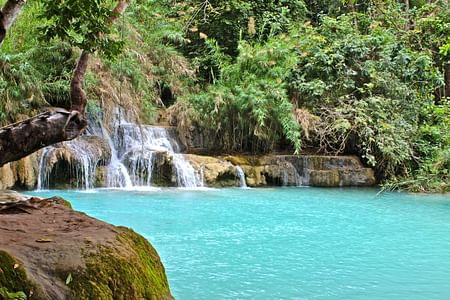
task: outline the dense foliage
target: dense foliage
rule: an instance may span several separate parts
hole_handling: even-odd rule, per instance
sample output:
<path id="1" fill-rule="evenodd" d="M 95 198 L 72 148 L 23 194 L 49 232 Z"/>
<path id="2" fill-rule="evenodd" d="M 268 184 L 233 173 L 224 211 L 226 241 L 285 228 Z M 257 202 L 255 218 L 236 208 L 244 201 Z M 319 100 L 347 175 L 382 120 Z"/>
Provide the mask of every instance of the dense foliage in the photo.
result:
<path id="1" fill-rule="evenodd" d="M 300 61 L 292 72 L 289 80 L 293 103 L 320 117 L 314 129 L 314 136 L 310 143 L 324 151 L 356 153 L 362 156 L 369 165 L 376 167 L 382 176 L 388 176 L 407 173 L 408 163 L 413 154 L 419 117 L 422 107 L 433 103 L 433 91 L 442 84 L 438 72 L 433 66 L 432 56 L 425 52 L 416 52 L 403 45 L 391 31 L 373 23 L 364 15 L 344 15 L 337 18 L 324 17 L 318 27 L 304 26 L 298 29 Z"/>
<path id="2" fill-rule="evenodd" d="M 450 147 L 450 10 L 447 0 L 372 1 L 352 0 L 335 1 L 325 0 L 266 1 L 166 0 L 157 1 L 147 0 L 134 1 L 120 22 L 114 26 L 104 26 L 115 1 L 51 1 L 31 0 L 6 39 L 0 54 L 0 124 L 8 124 L 45 106 L 67 106 L 68 84 L 80 48 L 95 51 L 100 55 L 94 62 L 86 82 L 91 109 L 107 110 L 105 98 L 112 99 L 112 103 L 133 110 L 145 121 L 153 121 L 157 107 L 171 107 L 184 136 L 189 135 L 194 127 L 201 127 L 203 132 L 216 139 L 215 150 L 261 153 L 271 151 L 297 152 L 308 151 L 337 154 L 356 154 L 375 169 L 388 188 L 402 188 L 417 191 L 449 191 Z"/>
<path id="3" fill-rule="evenodd" d="M 286 87 L 286 70 L 292 69 L 298 60 L 292 49 L 292 41 L 285 36 L 274 39 L 270 39 L 264 44 L 256 44 L 252 46 L 245 42 L 241 42 L 239 49 L 240 53 L 235 63 L 224 64 L 221 70 L 221 78 L 204 92 L 190 98 L 198 119 L 216 130 L 212 131 L 217 142 L 217 146 L 235 151 L 251 151 L 256 152 L 273 150 L 284 136 L 294 145 L 296 150 L 300 151 L 301 144 L 300 137 L 300 128 L 292 113 L 293 107 L 289 100 Z"/>

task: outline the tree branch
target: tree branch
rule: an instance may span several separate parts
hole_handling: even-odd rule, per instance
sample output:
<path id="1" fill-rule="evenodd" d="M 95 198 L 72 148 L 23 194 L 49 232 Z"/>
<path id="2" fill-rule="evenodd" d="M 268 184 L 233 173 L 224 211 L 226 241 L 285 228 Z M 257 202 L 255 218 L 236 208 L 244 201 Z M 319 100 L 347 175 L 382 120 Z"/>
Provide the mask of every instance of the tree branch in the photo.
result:
<path id="1" fill-rule="evenodd" d="M 71 81 L 71 104 L 72 102 L 71 110 L 77 111 L 84 115 L 85 109 L 87 103 L 86 94 L 83 89 L 83 83 L 88 64 L 90 52 L 84 50 L 81 55 L 79 59 Z M 124 12 L 129 5 L 131 0 L 120 0 L 117 4 L 112 11 L 112 15 L 107 22 L 111 24 L 119 18 Z"/>
<path id="2" fill-rule="evenodd" d="M 21 9 L 22 9 L 26 2 L 26 0 L 8 0 L 5 4 L 1 10 L 0 15 L 0 48 L 8 30 L 15 20 L 20 13 Z"/>

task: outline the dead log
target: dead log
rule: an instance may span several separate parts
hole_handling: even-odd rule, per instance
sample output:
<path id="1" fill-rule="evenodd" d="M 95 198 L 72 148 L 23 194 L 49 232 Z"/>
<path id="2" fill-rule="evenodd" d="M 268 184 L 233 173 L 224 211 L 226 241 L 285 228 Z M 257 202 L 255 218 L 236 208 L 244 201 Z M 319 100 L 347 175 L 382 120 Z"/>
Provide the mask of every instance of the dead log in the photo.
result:
<path id="1" fill-rule="evenodd" d="M 79 136 L 85 129 L 87 125 L 87 121 L 83 115 L 77 111 L 67 111 L 63 109 L 53 109 L 55 110 L 45 112 L 27 120 L 6 126 L 0 129 L 0 167 L 6 163 L 20 159 L 42 148 L 59 142 L 71 140 Z"/>

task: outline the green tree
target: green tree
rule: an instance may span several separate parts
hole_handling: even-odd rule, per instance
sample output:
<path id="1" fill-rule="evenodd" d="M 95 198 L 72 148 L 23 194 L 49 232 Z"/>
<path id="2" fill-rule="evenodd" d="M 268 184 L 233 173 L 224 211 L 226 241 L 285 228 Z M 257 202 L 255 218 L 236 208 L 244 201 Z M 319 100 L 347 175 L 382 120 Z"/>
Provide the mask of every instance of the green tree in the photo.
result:
<path id="1" fill-rule="evenodd" d="M 186 37 L 191 42 L 185 45 L 184 50 L 187 56 L 194 59 L 200 67 L 200 76 L 210 82 L 219 77 L 220 63 L 214 55 L 214 45 L 220 47 L 222 54 L 232 60 L 239 54 L 238 45 L 241 40 L 260 42 L 265 41 L 271 36 L 281 33 L 287 33 L 292 24 L 303 21 L 307 10 L 302 0 L 283 0 L 279 1 L 273 0 L 258 0 L 254 1 L 240 0 L 225 1 L 215 0 L 209 0 L 193 6 L 194 1 L 185 1 L 190 8 L 186 9 L 190 17 L 186 22 Z M 207 39 L 213 40 L 208 43 Z"/>
<path id="2" fill-rule="evenodd" d="M 85 112 L 87 102 L 83 86 L 84 78 L 88 64 L 90 52 L 98 51 L 108 56 L 116 54 L 119 50 L 120 43 L 113 42 L 110 37 L 112 23 L 126 8 L 129 4 L 129 0 L 119 0 L 112 9 L 112 3 L 108 1 L 88 1 L 84 0 L 68 1 L 52 1 L 42 0 L 45 37 L 49 39 L 57 38 L 66 41 L 70 44 L 81 48 L 82 52 L 75 68 L 70 85 L 70 96 L 71 104 L 70 111 L 59 109 L 49 111 L 27 120 L 0 129 L 0 166 L 10 161 L 19 159 L 43 147 L 59 142 L 72 139 L 80 135 L 86 127 L 87 123 Z M 19 13 L 25 1 L 8 0 L 2 9 L 2 30 L 6 32 Z"/>

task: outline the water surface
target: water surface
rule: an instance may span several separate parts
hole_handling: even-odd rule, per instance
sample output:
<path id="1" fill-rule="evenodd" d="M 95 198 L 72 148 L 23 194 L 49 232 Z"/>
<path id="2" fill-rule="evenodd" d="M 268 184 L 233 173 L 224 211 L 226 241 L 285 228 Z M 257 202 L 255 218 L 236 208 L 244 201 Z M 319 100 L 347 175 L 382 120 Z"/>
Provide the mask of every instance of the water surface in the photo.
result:
<path id="1" fill-rule="evenodd" d="M 69 200 L 76 209 L 113 224 L 131 227 L 151 241 L 159 253 L 165 266 L 172 292 L 176 299 L 450 299 L 450 197 L 439 195 L 430 196 L 395 193 L 377 195 L 377 190 L 368 189 L 278 188 L 274 189 L 225 189 L 192 191 L 179 189 L 137 191 L 97 190 L 89 192 L 71 191 L 53 191 L 34 193 L 41 196 L 58 195 Z"/>

